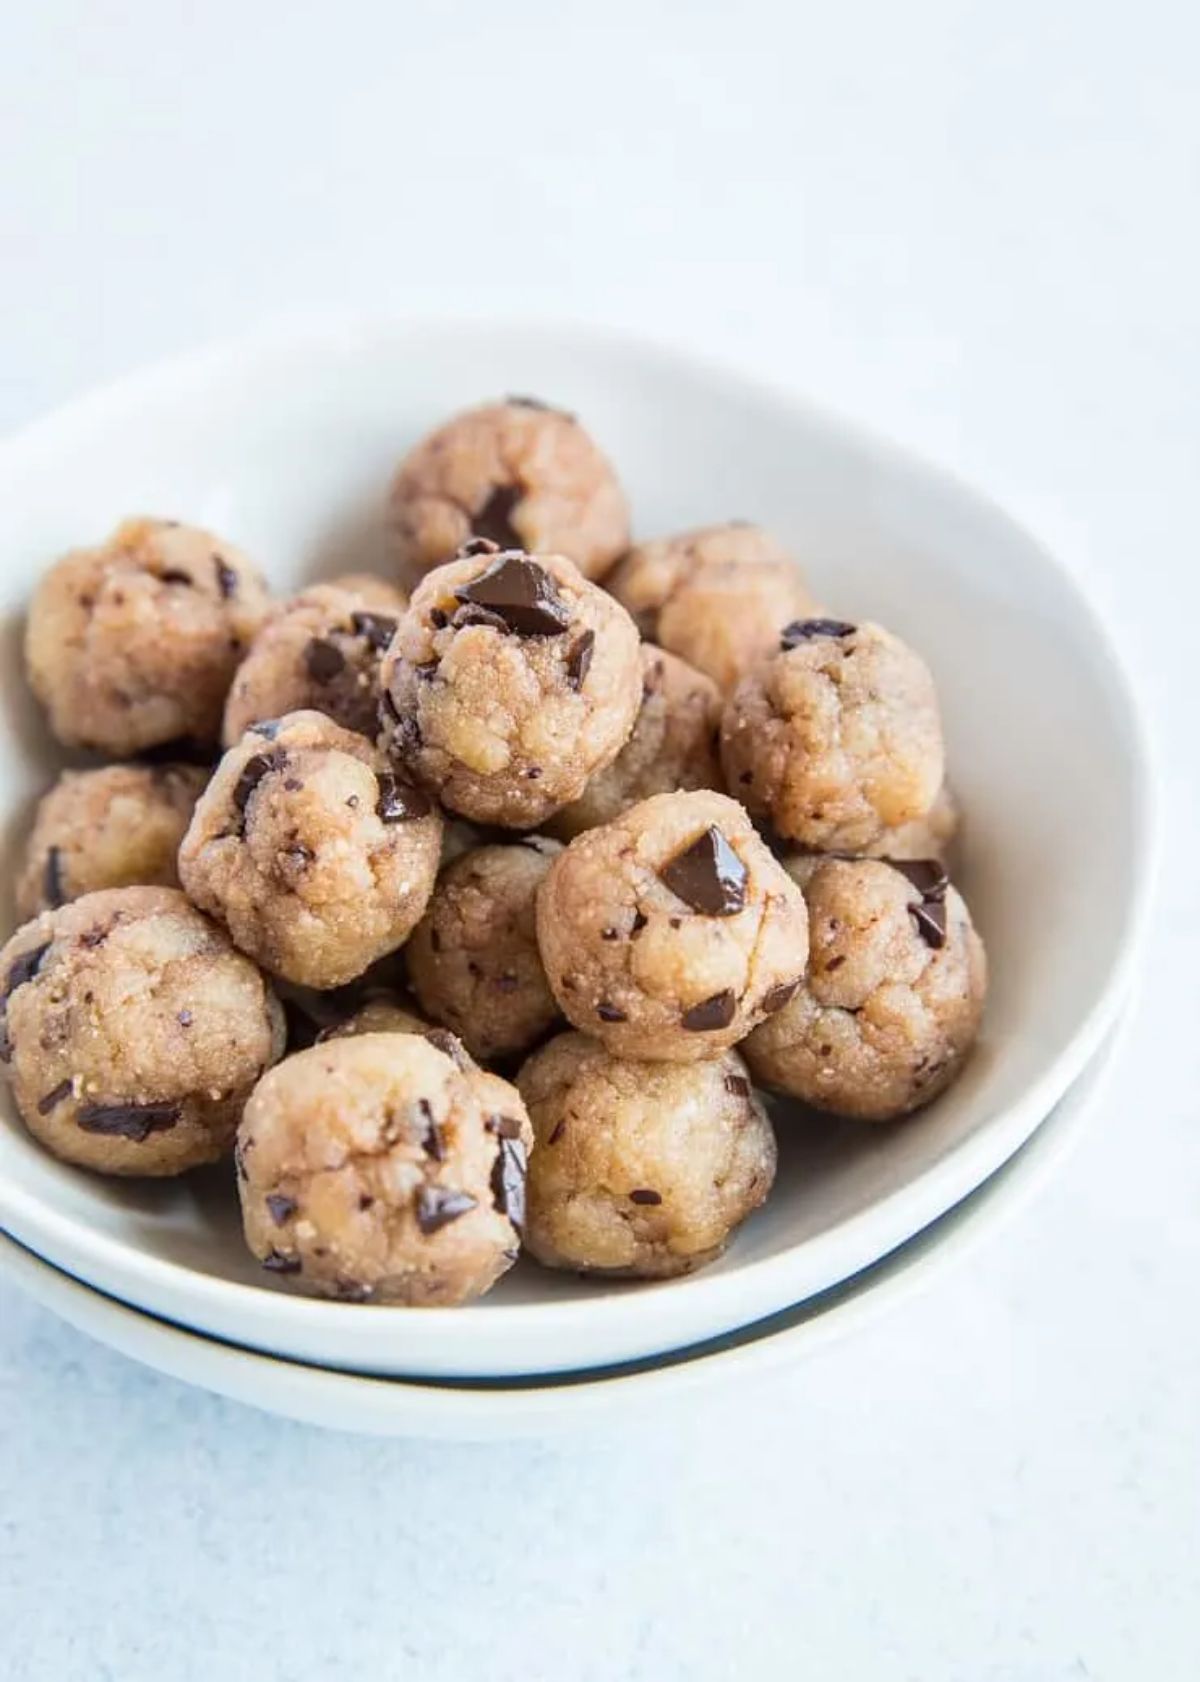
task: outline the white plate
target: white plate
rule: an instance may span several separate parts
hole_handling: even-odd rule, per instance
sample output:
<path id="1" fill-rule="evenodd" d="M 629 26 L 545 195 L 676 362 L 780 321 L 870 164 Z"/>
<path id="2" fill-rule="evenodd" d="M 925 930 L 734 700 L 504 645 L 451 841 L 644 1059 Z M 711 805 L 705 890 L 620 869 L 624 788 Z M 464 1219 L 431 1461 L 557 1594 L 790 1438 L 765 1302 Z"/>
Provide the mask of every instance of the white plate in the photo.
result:
<path id="1" fill-rule="evenodd" d="M 35 1298 L 78 1329 L 152 1368 L 241 1402 L 314 1425 L 380 1435 L 471 1440 L 504 1439 L 603 1424 L 607 1428 L 628 1415 L 658 1407 L 707 1384 L 749 1380 L 783 1364 L 816 1354 L 862 1328 L 873 1316 L 928 1284 L 942 1268 L 962 1259 L 983 1236 L 996 1233 L 1029 1201 L 1070 1149 L 1105 1077 L 1112 1043 L 1107 1043 L 1032 1138 L 980 1188 L 885 1260 L 821 1296 L 730 1337 L 630 1368 L 520 1384 L 433 1385 L 335 1372 L 263 1356 L 186 1331 L 122 1305 L 70 1278 L 10 1240 L 0 1238 L 0 1264 Z"/>
<path id="2" fill-rule="evenodd" d="M 791 541 L 832 611 L 881 618 L 927 654 L 941 686 L 954 777 L 969 815 L 965 887 L 989 946 L 994 980 L 983 1038 L 960 1084 L 926 1114 L 890 1129 L 786 1121 L 783 1170 L 777 1192 L 716 1267 L 667 1286 L 591 1285 L 521 1267 L 481 1304 L 454 1311 L 365 1308 L 290 1297 L 254 1268 L 234 1232 L 228 1186 L 204 1177 L 168 1185 L 109 1183 L 69 1170 L 43 1153 L 15 1122 L 0 1128 L 0 1224 L 41 1255 L 123 1300 L 241 1344 L 366 1372 L 498 1376 L 578 1368 L 644 1357 L 744 1326 L 850 1276 L 895 1248 L 960 1200 L 1021 1145 L 1087 1063 L 1113 1019 L 1145 913 L 1151 848 L 1147 757 L 1121 665 L 1078 588 L 1051 557 L 992 505 L 941 473 L 788 397 L 670 352 L 577 329 L 324 323 L 293 326 L 153 369 L 75 404 L 0 449 L 1 599 L 12 627 L 4 681 L 10 727 L 0 748 L 0 799 L 17 815 L 46 778 L 46 742 L 17 674 L 14 624 L 38 571 L 63 548 L 95 537 L 131 508 L 207 522 L 257 555 L 278 587 L 379 556 L 379 492 L 397 455 L 445 412 L 488 393 L 533 390 L 582 413 L 627 480 L 639 534 L 737 515 L 762 519 Z"/>

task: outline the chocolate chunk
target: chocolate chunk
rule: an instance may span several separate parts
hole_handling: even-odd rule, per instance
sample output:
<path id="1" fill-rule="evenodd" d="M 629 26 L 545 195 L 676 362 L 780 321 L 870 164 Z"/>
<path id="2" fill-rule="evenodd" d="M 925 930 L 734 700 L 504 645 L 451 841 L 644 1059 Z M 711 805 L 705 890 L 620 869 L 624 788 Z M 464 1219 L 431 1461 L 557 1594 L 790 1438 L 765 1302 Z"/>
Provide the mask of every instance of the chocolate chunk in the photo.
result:
<path id="1" fill-rule="evenodd" d="M 520 1139 L 522 1132 L 522 1124 L 518 1118 L 497 1113 L 489 1116 L 485 1121 L 485 1130 L 506 1139 Z"/>
<path id="2" fill-rule="evenodd" d="M 839 639 L 852 635 L 858 629 L 854 624 L 825 618 L 815 618 L 795 621 L 786 626 L 780 636 L 781 651 L 789 651 L 803 642 L 823 637 Z"/>
<path id="3" fill-rule="evenodd" d="M 284 1194 L 273 1193 L 266 1196 L 265 1203 L 268 1211 L 275 1225 L 282 1226 L 293 1216 L 298 1207 L 296 1200 Z"/>
<path id="4" fill-rule="evenodd" d="M 180 569 L 169 568 L 164 570 L 158 575 L 161 582 L 188 587 L 192 587 L 194 582 L 190 574 Z"/>
<path id="5" fill-rule="evenodd" d="M 38 1113 L 43 1116 L 50 1114 L 73 1090 L 73 1081 L 69 1078 L 62 1081 L 40 1098 L 37 1104 Z"/>
<path id="6" fill-rule="evenodd" d="M 112 925 L 106 926 L 97 925 L 84 932 L 80 937 L 80 943 L 85 949 L 94 950 L 103 945 L 107 939 Z"/>
<path id="7" fill-rule="evenodd" d="M 595 642 L 595 632 L 588 628 L 572 645 L 566 657 L 566 674 L 569 687 L 576 692 L 580 692 L 592 662 Z"/>
<path id="8" fill-rule="evenodd" d="M 761 1009 L 768 1014 L 774 1014 L 783 1008 L 791 999 L 801 983 L 798 978 L 791 981 L 780 983 L 768 990 L 761 1002 Z"/>
<path id="9" fill-rule="evenodd" d="M 659 870 L 660 879 L 681 899 L 696 911 L 713 916 L 737 915 L 745 906 L 748 871 L 717 826 L 710 826 L 699 838 Z"/>
<path id="10" fill-rule="evenodd" d="M 303 790 L 304 784 L 301 779 L 294 777 L 288 777 L 284 779 L 283 786 L 284 790 L 288 792 L 298 792 Z"/>
<path id="11" fill-rule="evenodd" d="M 752 1090 L 750 1081 L 743 1076 L 727 1073 L 724 1078 L 725 1087 L 727 1092 L 735 1097 L 748 1098 Z"/>
<path id="12" fill-rule="evenodd" d="M 330 683 L 344 671 L 346 664 L 345 656 L 337 646 L 327 639 L 313 637 L 307 645 L 304 654 L 304 663 L 308 676 L 316 683 L 323 685 Z"/>
<path id="13" fill-rule="evenodd" d="M 429 1236 L 476 1207 L 476 1199 L 467 1193 L 454 1189 L 437 1186 L 423 1185 L 416 1194 L 416 1218 L 421 1231 Z"/>
<path id="14" fill-rule="evenodd" d="M 426 1041 L 451 1059 L 459 1069 L 465 1069 L 471 1066 L 471 1062 L 460 1040 L 448 1030 L 440 1027 L 432 1027 L 423 1034 Z"/>
<path id="15" fill-rule="evenodd" d="M 434 628 L 438 630 L 445 628 L 450 623 L 447 615 L 441 608 L 435 607 L 430 610 L 430 620 Z"/>
<path id="16" fill-rule="evenodd" d="M 503 633 L 507 633 L 508 627 L 503 617 L 493 609 L 479 604 L 465 603 L 454 613 L 451 623 L 455 629 L 463 629 L 473 626 L 483 626 Z"/>
<path id="17" fill-rule="evenodd" d="M 191 1010 L 186 1008 L 179 1011 L 176 1019 L 180 1026 L 185 1028 L 190 1027 L 193 1023 L 194 1018 Z"/>
<path id="18" fill-rule="evenodd" d="M 618 1008 L 607 1002 L 601 1001 L 596 1008 L 596 1014 L 603 1021 L 610 1023 L 621 1023 L 627 1020 L 626 1014 Z"/>
<path id="19" fill-rule="evenodd" d="M 525 1217 L 526 1158 L 523 1141 L 501 1136 L 497 1155 L 491 1172 L 490 1183 L 495 1206 L 500 1213 L 506 1215 L 518 1232 L 523 1229 Z"/>
<path id="20" fill-rule="evenodd" d="M 351 624 L 355 634 L 364 638 L 375 651 L 381 652 L 387 649 L 397 628 L 398 621 L 393 616 L 363 611 L 356 611 L 351 614 Z"/>
<path id="21" fill-rule="evenodd" d="M 688 1031 L 707 1031 L 726 1027 L 733 1019 L 736 1009 L 736 996 L 732 989 L 724 989 L 686 1010 L 681 1017 L 681 1025 Z"/>
<path id="22" fill-rule="evenodd" d="M 244 765 L 233 792 L 232 798 L 234 806 L 244 816 L 248 802 L 263 778 L 282 764 L 282 756 L 276 752 L 268 754 L 254 754 Z"/>
<path id="23" fill-rule="evenodd" d="M 454 591 L 458 602 L 474 604 L 490 610 L 499 616 L 506 628 L 518 635 L 530 637 L 557 636 L 570 625 L 570 610 L 559 594 L 552 578 L 543 568 L 523 554 L 501 554 L 474 582 Z"/>
<path id="24" fill-rule="evenodd" d="M 829 959 L 824 966 L 825 972 L 829 973 L 834 971 L 841 967 L 846 961 L 846 954 L 837 954 Z"/>
<path id="25" fill-rule="evenodd" d="M 282 719 L 275 718 L 257 721 L 249 726 L 249 731 L 272 741 L 276 739 L 282 726 Z"/>
<path id="26" fill-rule="evenodd" d="M 223 599 L 231 599 L 237 593 L 238 576 L 235 570 L 227 565 L 219 554 L 213 554 L 213 560 L 219 592 Z"/>
<path id="27" fill-rule="evenodd" d="M 547 1144 L 551 1146 L 555 1145 L 563 1135 L 566 1125 L 566 1116 L 560 1118 L 552 1130 L 547 1140 Z"/>
<path id="28" fill-rule="evenodd" d="M 489 553 L 498 553 L 501 546 L 487 537 L 475 536 L 463 543 L 457 552 L 458 557 L 466 558 Z"/>
<path id="29" fill-rule="evenodd" d="M 943 900 L 931 900 L 912 905 L 909 909 L 918 931 L 927 944 L 934 949 L 940 949 L 945 946 L 947 934 L 947 909 Z"/>
<path id="30" fill-rule="evenodd" d="M 127 1139 L 139 1143 L 144 1142 L 152 1133 L 168 1130 L 177 1124 L 181 1115 L 181 1105 L 176 1102 L 154 1102 L 140 1103 L 131 1101 L 108 1104 L 88 1104 L 80 1108 L 75 1119 L 81 1129 L 90 1133 Z"/>
<path id="31" fill-rule="evenodd" d="M 630 928 L 630 938 L 635 938 L 647 924 L 648 920 L 646 916 L 640 910 L 636 910 Z"/>
<path id="32" fill-rule="evenodd" d="M 473 534 L 494 541 L 503 550 L 519 550 L 524 546 L 511 523 L 511 514 L 524 495 L 522 487 L 511 485 L 499 485 L 494 488 L 482 506 L 474 515 L 471 522 Z"/>
<path id="33" fill-rule="evenodd" d="M 284 1275 L 296 1274 L 302 1271 L 302 1262 L 298 1257 L 286 1255 L 272 1248 L 262 1260 L 261 1265 L 265 1270 Z"/>
<path id="34" fill-rule="evenodd" d="M 620 931 L 616 928 L 612 926 L 605 926 L 601 932 L 601 938 L 606 941 L 615 941 L 620 938 Z"/>
<path id="35" fill-rule="evenodd" d="M 394 735 L 394 749 L 403 756 L 412 756 L 422 747 L 422 737 L 420 727 L 416 719 L 409 714 L 401 714 L 391 696 L 385 690 L 381 703 L 381 721 L 385 729 L 390 725 Z"/>
<path id="36" fill-rule="evenodd" d="M 61 849 L 53 844 L 47 851 L 43 872 L 43 896 L 49 908 L 57 908 L 65 902 L 65 896 L 62 868 L 62 858 Z"/>
<path id="37" fill-rule="evenodd" d="M 445 1159 L 445 1143 L 443 1134 L 434 1116 L 432 1107 L 427 1099 L 421 1099 L 415 1104 L 417 1133 L 423 1148 L 430 1157 L 439 1162 Z"/>
<path id="38" fill-rule="evenodd" d="M 661 1193 L 650 1188 L 638 1188 L 629 1192 L 630 1201 L 640 1205 L 653 1206 L 661 1205 L 663 1200 Z"/>
<path id="39" fill-rule="evenodd" d="M 552 406 L 537 398 L 525 395 L 515 395 L 509 394 L 504 401 L 510 406 L 520 407 L 539 411 L 552 412 Z"/>
<path id="40" fill-rule="evenodd" d="M 949 885 L 949 876 L 943 864 L 936 860 L 901 860 L 885 859 L 887 863 L 906 877 L 918 891 L 924 901 L 943 900 Z"/>
<path id="41" fill-rule="evenodd" d="M 38 974 L 45 956 L 53 942 L 47 941 L 19 955 L 10 967 L 5 983 L 3 997 L 6 1000 L 21 986 L 35 978 Z"/>
<path id="42" fill-rule="evenodd" d="M 440 667 L 440 662 L 437 658 L 427 662 L 415 663 L 414 670 L 419 681 L 429 682 L 434 679 Z"/>
<path id="43" fill-rule="evenodd" d="M 375 1199 L 371 1194 L 364 1193 L 359 1195 L 358 1204 L 359 1210 L 365 1212 L 374 1206 Z"/>
<path id="44" fill-rule="evenodd" d="M 385 823 L 413 821 L 428 815 L 432 809 L 430 799 L 421 789 L 389 772 L 377 774 L 378 796 L 375 809 L 378 816 Z"/>

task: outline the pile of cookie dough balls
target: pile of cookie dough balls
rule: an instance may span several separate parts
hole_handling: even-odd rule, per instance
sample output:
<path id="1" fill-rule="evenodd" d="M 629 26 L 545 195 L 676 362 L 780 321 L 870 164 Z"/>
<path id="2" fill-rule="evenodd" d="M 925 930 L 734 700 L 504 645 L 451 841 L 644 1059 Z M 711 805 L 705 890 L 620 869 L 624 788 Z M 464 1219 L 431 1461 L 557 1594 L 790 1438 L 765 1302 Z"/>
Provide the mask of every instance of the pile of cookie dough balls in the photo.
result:
<path id="1" fill-rule="evenodd" d="M 19 1116 L 40 1145 L 77 1167 L 111 1175 L 169 1176 L 225 1160 L 251 1254 L 281 1285 L 347 1303 L 453 1306 L 480 1297 L 525 1253 L 544 1266 L 605 1278 L 669 1279 L 711 1262 L 772 1190 L 777 1144 L 761 1091 L 781 1093 L 828 1114 L 893 1123 L 936 1098 L 960 1072 L 979 1029 L 987 981 L 983 946 L 948 871 L 959 828 L 933 678 L 918 653 L 885 626 L 833 617 L 772 532 L 737 520 L 632 545 L 627 501 L 609 461 L 573 414 L 513 396 L 455 416 L 415 445 L 392 477 L 381 576 L 353 572 L 274 600 L 253 562 L 219 535 L 166 519 L 138 518 L 50 565 L 28 609 L 27 678 L 59 743 L 77 757 L 40 799 L 14 879 L 17 928 L 0 954 L 0 1056 Z"/>

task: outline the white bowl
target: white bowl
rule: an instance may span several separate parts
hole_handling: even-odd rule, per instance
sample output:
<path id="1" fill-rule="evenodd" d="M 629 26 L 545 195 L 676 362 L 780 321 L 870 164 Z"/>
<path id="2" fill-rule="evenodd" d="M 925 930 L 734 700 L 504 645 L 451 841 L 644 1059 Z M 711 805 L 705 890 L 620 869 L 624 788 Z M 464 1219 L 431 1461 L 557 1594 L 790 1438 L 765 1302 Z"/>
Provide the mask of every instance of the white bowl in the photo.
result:
<path id="1" fill-rule="evenodd" d="M 555 1380 L 477 1385 L 419 1383 L 333 1371 L 261 1355 L 181 1329 L 110 1299 L 44 1262 L 11 1240 L 0 1238 L 0 1265 L 31 1295 L 79 1330 L 154 1369 L 244 1403 L 310 1424 L 377 1435 L 469 1440 L 506 1439 L 593 1427 L 611 1430 L 630 1416 L 666 1407 L 701 1388 L 750 1380 L 828 1349 L 931 1282 L 947 1267 L 962 1260 L 984 1236 L 993 1236 L 1024 1208 L 1072 1148 L 1110 1064 L 1110 1039 L 1024 1147 L 973 1193 L 888 1257 L 838 1287 L 727 1338 L 622 1369 L 575 1374 Z"/>
<path id="2" fill-rule="evenodd" d="M 0 449 L 0 526 L 5 564 L 0 596 L 10 627 L 0 779 L 10 850 L 31 797 L 47 781 L 48 744 L 19 676 L 17 621 L 39 571 L 62 550 L 100 535 L 131 509 L 207 523 L 257 556 L 278 588 L 380 558 L 380 492 L 398 455 L 445 413 L 493 392 L 532 391 L 579 411 L 618 464 L 642 535 L 738 515 L 763 520 L 791 542 L 831 610 L 883 620 L 926 654 L 941 685 L 953 777 L 970 819 L 963 884 L 990 949 L 993 983 L 983 1037 L 960 1083 L 933 1108 L 900 1126 L 876 1128 L 780 1117 L 784 1146 L 779 1186 L 719 1264 L 684 1281 L 642 1286 L 591 1284 L 521 1266 L 484 1302 L 459 1311 L 367 1308 L 292 1297 L 257 1270 L 240 1244 L 227 1176 L 202 1175 L 168 1185 L 108 1182 L 69 1169 L 42 1152 L 14 1119 L 0 1129 L 0 1224 L 38 1254 L 124 1301 L 243 1345 L 368 1373 L 491 1376 L 574 1369 L 646 1357 L 740 1327 L 824 1289 L 878 1260 L 963 1198 L 1021 1145 L 1082 1070 L 1114 1019 L 1146 910 L 1151 846 L 1147 756 L 1123 670 L 1086 599 L 1057 563 L 999 510 L 949 477 L 795 399 L 674 353 L 578 328 L 302 323 L 165 364 L 79 401 Z"/>

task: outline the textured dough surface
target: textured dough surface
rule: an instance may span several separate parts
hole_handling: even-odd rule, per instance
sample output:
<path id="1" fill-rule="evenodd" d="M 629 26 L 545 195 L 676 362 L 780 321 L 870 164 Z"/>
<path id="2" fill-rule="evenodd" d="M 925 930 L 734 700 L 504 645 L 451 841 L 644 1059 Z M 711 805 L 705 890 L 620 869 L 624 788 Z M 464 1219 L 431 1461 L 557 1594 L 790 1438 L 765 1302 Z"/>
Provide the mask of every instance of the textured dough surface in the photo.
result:
<path id="1" fill-rule="evenodd" d="M 980 1027 L 987 984 L 986 954 L 961 897 L 951 886 L 945 894 L 946 940 L 941 948 L 930 946 L 912 912 L 922 897 L 905 875 L 882 860 L 807 860 L 805 894 L 809 910 L 811 947 L 807 979 L 790 1002 L 749 1037 L 742 1048 L 756 1079 L 824 1110 L 870 1120 L 890 1120 L 925 1105 L 946 1088 L 957 1075 Z"/>
<path id="2" fill-rule="evenodd" d="M 937 700 L 931 675 L 921 659 L 895 636 L 875 624 L 843 625 L 844 634 L 814 634 L 779 652 L 740 683 L 725 707 L 721 736 L 721 759 L 728 787 L 751 813 L 768 821 L 780 837 L 819 850 L 861 852 L 879 842 L 884 831 L 920 818 L 932 808 L 944 780 L 944 748 Z"/>
<path id="3" fill-rule="evenodd" d="M 712 680 L 652 643 L 641 644 L 643 698 L 631 736 L 612 763 L 591 777 L 581 797 L 550 818 L 547 829 L 563 841 L 616 817 L 636 803 L 655 794 L 703 788 L 720 789 L 724 785 L 715 750 L 721 711 L 721 695 Z"/>
<path id="4" fill-rule="evenodd" d="M 760 839 L 740 805 L 718 792 L 696 791 L 656 796 L 637 805 L 610 824 L 578 836 L 551 867 L 538 897 L 538 940 L 549 982 L 562 1010 L 574 1026 L 600 1039 L 616 1055 L 654 1060 L 685 1061 L 718 1055 L 744 1037 L 771 1009 L 778 1009 L 803 975 L 807 956 L 807 915 L 802 894 Z M 745 873 L 744 906 L 733 915 L 710 915 L 689 905 L 662 879 L 661 870 L 714 827 L 737 856 Z"/>
<path id="5" fill-rule="evenodd" d="M 225 754 L 196 809 L 179 854 L 180 879 L 192 900 L 226 924 L 236 944 L 270 971 L 302 985 L 327 989 L 348 982 L 403 943 L 425 908 L 435 880 L 441 845 L 441 820 L 436 808 L 418 789 L 399 785 L 372 742 L 311 710 L 292 714 L 250 733 Z"/>
<path id="6" fill-rule="evenodd" d="M 483 1061 L 528 1050 L 559 1020 L 559 1011 L 544 974 L 536 937 L 536 894 L 560 848 L 554 841 L 533 837 L 507 845 L 485 845 L 458 858 L 442 873 L 424 917 L 414 931 L 405 952 L 409 980 L 424 1011 L 459 1036 L 471 1055 Z"/>
<path id="7" fill-rule="evenodd" d="M 629 544 L 629 519 L 626 499 L 610 463 L 575 417 L 539 403 L 512 399 L 461 412 L 422 440 L 402 462 L 391 486 L 390 509 L 402 577 L 410 581 L 451 558 L 472 535 L 489 538 L 501 547 L 568 556 L 586 577 L 600 578 Z"/>
<path id="8" fill-rule="evenodd" d="M 385 739 L 388 750 L 452 811 L 477 822 L 522 829 L 533 828 L 582 793 L 588 779 L 616 758 L 632 729 L 643 697 L 637 631 L 625 611 L 560 555 L 518 556 L 536 566 L 551 582 L 568 623 L 557 635 L 524 635 L 489 624 L 473 623 L 455 593 L 472 587 L 505 558 L 491 551 L 464 556 L 427 575 L 416 589 L 383 665 Z M 580 673 L 582 650 L 588 659 Z"/>
<path id="9" fill-rule="evenodd" d="M 530 1164 L 526 1248 L 546 1266 L 646 1278 L 663 1278 L 689 1272 L 720 1255 L 733 1229 L 767 1198 L 776 1170 L 775 1139 L 761 1103 L 754 1096 L 744 1063 L 734 1052 L 704 1063 L 652 1064 L 617 1059 L 582 1034 L 568 1033 L 556 1038 L 524 1064 L 518 1083 L 529 1110 L 536 1141 Z"/>
<path id="10" fill-rule="evenodd" d="M 772 534 L 757 525 L 736 521 L 681 533 L 635 546 L 612 573 L 607 585 L 631 613 L 643 634 L 710 677 L 724 693 L 776 649 L 783 625 L 816 612 L 816 604 L 794 559 Z"/>
<path id="11" fill-rule="evenodd" d="M 0 983 L 4 990 L 0 1044 L 16 1104 L 30 1132 L 58 1157 L 84 1167 L 117 1175 L 171 1175 L 220 1158 L 229 1149 L 245 1099 L 263 1070 L 283 1052 L 283 1012 L 255 966 L 233 949 L 223 931 L 193 908 L 178 889 L 130 887 L 91 893 L 18 929 L 0 953 Z"/>
<path id="12" fill-rule="evenodd" d="M 125 764 L 84 771 L 65 771 L 39 802 L 15 889 L 18 916 L 28 918 L 96 890 L 136 885 L 178 886 L 177 852 L 195 805 L 208 779 L 208 770 L 185 764 L 143 765 Z"/>
<path id="13" fill-rule="evenodd" d="M 222 736 L 226 746 L 232 746 L 256 722 L 311 708 L 324 713 L 344 727 L 374 737 L 378 728 L 379 666 L 405 604 L 404 593 L 382 580 L 353 574 L 343 579 L 311 586 L 278 608 L 259 632 L 236 673 L 225 706 Z"/>
<path id="14" fill-rule="evenodd" d="M 238 1135 L 238 1182 L 248 1246 L 268 1270 L 310 1294 L 384 1303 L 448 1306 L 482 1295 L 517 1257 L 530 1128 L 518 1091 L 496 1077 L 463 1067 L 421 1036 L 375 1031 L 325 1042 L 288 1058 L 260 1082 L 247 1106 Z"/>
<path id="15" fill-rule="evenodd" d="M 30 685 L 48 712 L 50 727 L 62 743 L 121 758 L 182 739 L 205 746 L 218 742 L 223 704 L 237 665 L 268 614 L 269 598 L 261 577 L 242 553 L 206 531 L 168 521 L 141 518 L 125 521 L 102 546 L 68 553 L 44 575 L 32 599 L 26 628 L 25 653 Z"/>

